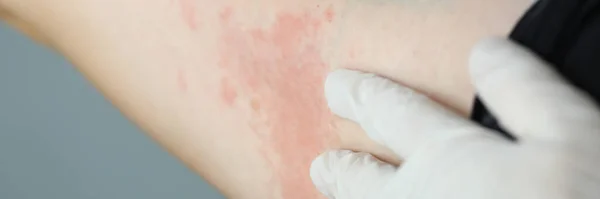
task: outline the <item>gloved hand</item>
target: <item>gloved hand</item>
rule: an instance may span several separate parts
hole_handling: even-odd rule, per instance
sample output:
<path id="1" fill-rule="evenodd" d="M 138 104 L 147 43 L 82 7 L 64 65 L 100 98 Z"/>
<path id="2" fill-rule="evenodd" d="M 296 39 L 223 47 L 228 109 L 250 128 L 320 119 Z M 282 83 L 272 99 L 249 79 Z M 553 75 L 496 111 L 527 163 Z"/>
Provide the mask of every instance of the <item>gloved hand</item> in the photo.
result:
<path id="1" fill-rule="evenodd" d="M 330 199 L 505 199 L 596 199 L 600 198 L 600 113 L 590 98 L 564 80 L 544 62 L 518 45 L 504 39 L 488 39 L 477 45 L 470 58 L 470 69 L 473 82 L 483 101 L 499 119 L 504 127 L 518 138 L 518 142 L 512 142 L 446 109 L 419 93 L 376 75 L 347 70 L 339 70 L 330 74 L 325 85 L 326 96 L 331 110 L 338 115 L 358 123 L 373 140 L 388 147 L 404 161 L 400 168 L 381 162 L 369 154 L 340 150 L 326 152 L 313 161 L 311 168 L 311 176 L 316 187 Z"/>

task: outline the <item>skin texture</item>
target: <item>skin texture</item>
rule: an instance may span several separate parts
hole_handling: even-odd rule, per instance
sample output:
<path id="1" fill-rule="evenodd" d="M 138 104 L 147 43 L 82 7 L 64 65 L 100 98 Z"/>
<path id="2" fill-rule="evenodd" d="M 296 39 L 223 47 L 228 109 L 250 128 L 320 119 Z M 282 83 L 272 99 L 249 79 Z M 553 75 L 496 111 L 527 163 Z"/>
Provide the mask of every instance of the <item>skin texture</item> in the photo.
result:
<path id="1" fill-rule="evenodd" d="M 22 30 L 45 38 L 43 42 L 66 56 L 118 108 L 165 148 L 210 182 L 230 198 L 278 198 L 293 199 L 322 198 L 309 180 L 308 169 L 313 158 L 328 148 L 340 148 L 371 152 L 388 161 L 399 163 L 387 150 L 367 139 L 358 126 L 335 117 L 329 112 L 323 94 L 323 82 L 327 73 L 336 68 L 350 68 L 378 73 L 423 92 L 463 114 L 467 114 L 473 95 L 466 72 L 466 58 L 470 48 L 479 38 L 490 35 L 506 34 L 529 3 L 520 0 L 494 1 L 467 0 L 424 2 L 390 1 L 328 0 L 324 1 L 260 0 L 247 1 L 237 0 L 216 1 L 200 0 L 87 0 L 81 1 L 59 0 L 0 0 L 0 4 L 16 18 L 11 24 Z"/>
<path id="2" fill-rule="evenodd" d="M 252 113 L 248 124 L 257 138 L 261 139 L 260 150 L 265 161 L 278 172 L 274 179 L 282 186 L 281 195 L 286 198 L 315 198 L 314 193 L 303 191 L 297 187 L 310 188 L 311 184 L 306 177 L 308 173 L 307 164 L 326 146 L 327 142 L 335 138 L 330 129 L 332 117 L 325 105 L 325 101 L 322 95 L 322 88 L 324 77 L 328 70 L 318 47 L 322 45 L 318 39 L 321 26 L 327 23 L 329 8 L 321 15 L 304 12 L 282 12 L 275 15 L 272 24 L 266 27 L 242 29 L 236 26 L 234 16 L 238 12 L 231 7 L 225 7 L 221 12 L 220 23 L 223 29 L 220 40 L 218 65 L 224 74 L 221 78 L 222 101 L 231 109 L 245 107 Z"/>

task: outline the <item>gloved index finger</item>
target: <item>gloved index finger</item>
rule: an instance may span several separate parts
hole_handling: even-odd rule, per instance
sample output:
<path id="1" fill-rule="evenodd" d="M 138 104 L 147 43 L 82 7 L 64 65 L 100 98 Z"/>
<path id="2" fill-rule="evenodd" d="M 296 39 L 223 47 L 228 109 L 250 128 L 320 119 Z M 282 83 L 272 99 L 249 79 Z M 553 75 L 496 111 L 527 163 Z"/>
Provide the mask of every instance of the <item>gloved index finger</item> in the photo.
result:
<path id="1" fill-rule="evenodd" d="M 427 97 L 409 88 L 405 87 L 390 80 L 376 75 L 352 70 L 341 69 L 333 72 L 327 78 L 325 85 L 325 93 L 330 109 L 339 116 L 356 122 L 365 130 L 369 137 L 379 143 L 388 147 L 402 158 L 406 158 L 417 149 L 435 141 L 442 141 L 456 137 L 474 134 L 477 127 L 470 122 L 431 100 Z"/>

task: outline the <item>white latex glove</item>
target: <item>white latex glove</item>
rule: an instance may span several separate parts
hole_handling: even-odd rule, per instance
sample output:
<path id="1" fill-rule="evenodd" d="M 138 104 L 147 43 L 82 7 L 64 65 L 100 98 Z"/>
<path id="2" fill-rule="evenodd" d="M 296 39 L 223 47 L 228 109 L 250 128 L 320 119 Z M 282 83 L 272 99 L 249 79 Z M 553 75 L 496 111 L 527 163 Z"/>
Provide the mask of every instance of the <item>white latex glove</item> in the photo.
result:
<path id="1" fill-rule="evenodd" d="M 370 138 L 391 149 L 405 162 L 399 168 L 379 161 L 369 154 L 346 151 L 328 151 L 312 162 L 311 176 L 318 189 L 331 199 L 487 199 L 596 199 L 600 198 L 600 113 L 590 98 L 569 84 L 532 53 L 505 39 L 488 39 L 477 45 L 471 55 L 470 70 L 474 85 L 485 103 L 499 119 L 504 127 L 518 138 L 519 142 L 511 142 L 480 126 L 447 110 L 419 93 L 376 75 L 347 70 L 339 70 L 330 74 L 325 85 L 326 96 L 331 110 L 336 114 L 360 124 Z"/>

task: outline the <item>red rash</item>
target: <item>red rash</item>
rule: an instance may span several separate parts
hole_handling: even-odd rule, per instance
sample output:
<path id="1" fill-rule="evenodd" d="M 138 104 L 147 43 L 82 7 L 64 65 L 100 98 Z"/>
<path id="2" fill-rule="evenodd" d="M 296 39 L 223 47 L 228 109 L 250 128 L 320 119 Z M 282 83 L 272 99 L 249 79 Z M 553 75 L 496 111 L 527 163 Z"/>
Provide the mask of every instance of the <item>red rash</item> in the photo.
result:
<path id="1" fill-rule="evenodd" d="M 221 81 L 220 85 L 221 95 L 221 100 L 227 104 L 229 106 L 233 106 L 237 97 L 237 92 L 230 81 L 226 78 L 222 78 Z"/>
<path id="2" fill-rule="evenodd" d="M 334 16 L 335 14 L 332 6 L 329 6 L 325 12 L 325 16 L 327 21 L 330 22 L 332 22 L 334 18 Z"/>
<path id="3" fill-rule="evenodd" d="M 197 7 L 195 0 L 174 0 L 178 3 L 181 14 L 181 16 L 186 24 L 190 29 L 195 30 L 198 28 L 198 23 L 196 17 L 196 5 Z"/>
<path id="4" fill-rule="evenodd" d="M 176 76 L 177 81 L 177 85 L 180 91 L 185 92 L 183 93 L 187 92 L 188 88 L 188 84 L 186 79 L 184 70 L 182 68 L 178 68 L 177 71 L 177 78 Z"/>
<path id="5" fill-rule="evenodd" d="M 220 15 L 222 29 L 219 47 L 219 65 L 224 75 L 221 85 L 221 99 L 227 107 L 236 108 L 244 107 L 252 111 L 252 117 L 248 123 L 262 143 L 261 151 L 274 172 L 272 182 L 277 187 L 281 186 L 280 198 L 289 199 L 304 199 L 321 198 L 309 178 L 309 167 L 311 162 L 331 141 L 337 139 L 330 129 L 332 117 L 326 105 L 323 93 L 324 78 L 329 69 L 320 55 L 322 28 L 333 17 L 333 11 L 326 11 L 324 15 L 313 15 L 308 12 L 291 13 L 283 12 L 275 14 L 272 24 L 264 28 L 240 27 L 234 20 L 236 11 L 230 8 L 224 8 Z M 237 101 L 233 102 L 232 96 L 237 97 Z"/>
<path id="6" fill-rule="evenodd" d="M 231 7 L 226 7 L 222 10 L 221 11 L 219 15 L 221 22 L 228 21 L 230 20 L 231 16 L 233 13 L 233 8 Z"/>
<path id="7" fill-rule="evenodd" d="M 168 2 L 172 5 L 175 4 L 177 5 L 182 19 L 186 26 L 191 30 L 197 30 L 199 23 L 196 14 L 196 4 L 195 0 L 171 0 Z M 185 69 L 178 66 L 176 74 L 176 83 L 178 88 L 181 92 L 186 93 L 188 89 L 188 83 L 185 75 L 186 73 Z"/>

